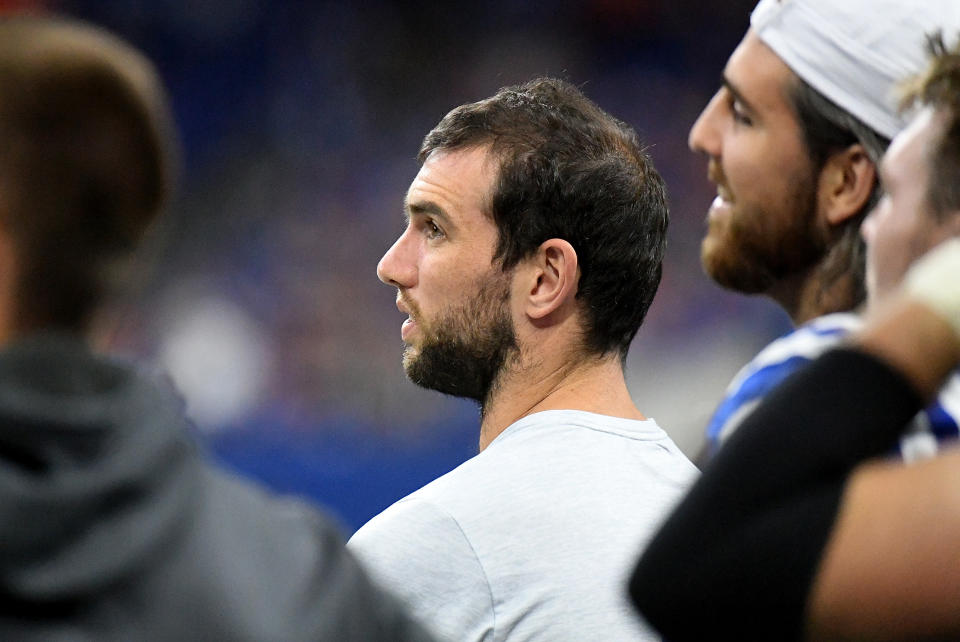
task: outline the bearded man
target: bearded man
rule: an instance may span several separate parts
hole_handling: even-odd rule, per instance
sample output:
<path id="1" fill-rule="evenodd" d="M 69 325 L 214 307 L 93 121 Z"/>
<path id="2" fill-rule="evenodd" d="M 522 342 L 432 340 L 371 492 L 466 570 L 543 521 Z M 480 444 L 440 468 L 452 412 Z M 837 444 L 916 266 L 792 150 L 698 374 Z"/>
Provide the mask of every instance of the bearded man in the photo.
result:
<path id="1" fill-rule="evenodd" d="M 385 510 L 357 532 L 348 544 L 381 582 L 400 594 L 441 639 L 471 640 L 550 639 L 653 639 L 653 635 L 630 611 L 623 587 L 631 558 L 697 473 L 665 433 L 635 406 L 624 383 L 624 359 L 658 287 L 668 217 L 664 185 L 632 129 L 604 112 L 568 83 L 542 78 L 452 110 L 426 137 L 418 155 L 423 165 L 405 197 L 406 229 L 378 264 L 379 279 L 397 288 L 397 307 L 408 316 L 402 327 L 405 372 L 418 385 L 477 401 L 481 409 L 480 454 Z"/>
<path id="2" fill-rule="evenodd" d="M 953 29 L 929 38 L 930 66 L 912 82 L 906 103 L 923 107 L 908 127 L 894 138 L 880 167 L 887 193 L 863 226 L 869 249 L 867 274 L 871 293 L 882 298 L 882 305 L 871 305 L 863 325 L 844 342 L 789 378 L 747 418 L 647 548 L 632 577 L 631 593 L 644 614 L 668 640 L 960 640 L 960 568 L 956 563 L 956 543 L 960 533 L 960 496 L 956 492 L 960 448 L 944 448 L 936 457 L 908 464 L 885 456 L 923 405 L 957 387 L 960 358 L 960 127 L 960 44 Z"/>
<path id="3" fill-rule="evenodd" d="M 866 248 L 860 234 L 861 224 L 883 195 L 878 164 L 890 140 L 907 125 L 898 109 L 897 84 L 926 67 L 925 36 L 941 28 L 950 35 L 960 28 L 960 6 L 953 0 L 849 0 L 841 3 L 833 0 L 761 0 L 750 15 L 750 28 L 725 65 L 721 86 L 690 130 L 689 147 L 708 156 L 707 175 L 717 186 L 717 195 L 709 210 L 701 254 L 704 270 L 718 285 L 745 294 L 763 294 L 779 304 L 798 328 L 761 351 L 732 381 L 707 427 L 704 457 L 712 456 L 760 401 L 792 372 L 832 346 L 860 323 L 854 313 L 867 300 Z M 958 437 L 957 414 L 938 400 L 898 447 L 908 459 L 935 451 L 938 441 Z"/>

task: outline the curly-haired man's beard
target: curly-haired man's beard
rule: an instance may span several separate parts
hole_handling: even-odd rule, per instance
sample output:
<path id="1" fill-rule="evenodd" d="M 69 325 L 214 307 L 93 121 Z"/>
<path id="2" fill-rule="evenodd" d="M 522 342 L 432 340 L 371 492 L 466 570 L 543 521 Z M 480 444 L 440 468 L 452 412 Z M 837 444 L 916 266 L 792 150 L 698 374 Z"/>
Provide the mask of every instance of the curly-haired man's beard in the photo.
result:
<path id="1" fill-rule="evenodd" d="M 818 227 L 816 207 L 816 184 L 814 176 L 800 176 L 789 193 L 785 194 L 776 211 L 770 206 L 764 206 L 753 203 L 736 203 L 732 215 L 719 222 L 708 217 L 708 232 L 701 245 L 701 261 L 705 271 L 716 283 L 728 289 L 746 294 L 766 293 L 778 282 L 811 267 L 821 260 L 828 248 L 829 234 Z"/>
<path id="2" fill-rule="evenodd" d="M 407 375 L 417 385 L 454 396 L 472 399 L 485 406 L 507 361 L 519 350 L 509 309 L 509 280 L 491 278 L 477 293 L 458 306 L 448 308 L 429 322 L 421 317 L 416 318 L 423 331 L 423 337 L 419 346 L 408 346 L 404 352 L 403 365 Z"/>

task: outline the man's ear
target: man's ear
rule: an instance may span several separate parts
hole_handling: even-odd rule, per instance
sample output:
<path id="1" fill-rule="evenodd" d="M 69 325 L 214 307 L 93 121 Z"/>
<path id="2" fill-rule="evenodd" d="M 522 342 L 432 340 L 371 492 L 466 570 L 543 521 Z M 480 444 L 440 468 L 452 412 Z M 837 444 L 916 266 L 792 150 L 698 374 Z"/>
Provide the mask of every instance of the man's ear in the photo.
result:
<path id="1" fill-rule="evenodd" d="M 820 172 L 818 194 L 820 209 L 823 213 L 825 222 L 831 227 L 839 225 L 862 210 L 868 201 L 873 190 L 877 174 L 876 167 L 863 146 L 857 143 L 831 155 Z"/>
<path id="2" fill-rule="evenodd" d="M 525 312 L 531 319 L 543 319 L 561 307 L 566 303 L 573 300 L 577 291 L 579 275 L 577 254 L 570 242 L 561 239 L 553 238 L 542 243 L 532 258 L 527 260 L 528 290 L 525 294 Z"/>

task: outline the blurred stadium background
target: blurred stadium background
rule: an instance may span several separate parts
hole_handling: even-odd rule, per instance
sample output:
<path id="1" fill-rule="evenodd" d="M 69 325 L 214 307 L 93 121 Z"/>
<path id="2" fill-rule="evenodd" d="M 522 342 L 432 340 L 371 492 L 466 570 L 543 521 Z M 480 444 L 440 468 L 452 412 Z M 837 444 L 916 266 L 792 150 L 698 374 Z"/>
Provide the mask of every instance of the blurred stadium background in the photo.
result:
<path id="1" fill-rule="evenodd" d="M 402 229 L 401 198 L 418 168 L 415 157 L 421 138 L 450 108 L 538 75 L 559 75 L 579 85 L 599 104 L 637 129 L 670 187 L 672 219 L 663 285 L 628 359 L 628 381 L 640 409 L 658 421 L 690 456 L 697 452 L 708 416 L 731 375 L 762 345 L 788 328 L 787 318 L 770 303 L 721 291 L 701 273 L 698 255 L 705 211 L 714 194 L 705 177 L 705 161 L 686 150 L 687 130 L 716 87 L 723 64 L 745 29 L 754 0 L 558 0 L 554 2 L 490 0 L 486 2 L 218 0 L 0 0 L 0 9 L 54 10 L 90 20 L 120 33 L 153 57 L 171 90 L 185 151 L 181 191 L 156 267 L 113 342 L 114 350 L 148 360 L 168 370 L 183 392 L 204 441 L 221 462 L 282 491 L 306 495 L 330 507 L 349 533 L 384 507 L 476 453 L 478 415 L 474 405 L 414 388 L 400 368 L 400 314 L 394 306 L 394 292 L 376 280 L 375 264 Z"/>

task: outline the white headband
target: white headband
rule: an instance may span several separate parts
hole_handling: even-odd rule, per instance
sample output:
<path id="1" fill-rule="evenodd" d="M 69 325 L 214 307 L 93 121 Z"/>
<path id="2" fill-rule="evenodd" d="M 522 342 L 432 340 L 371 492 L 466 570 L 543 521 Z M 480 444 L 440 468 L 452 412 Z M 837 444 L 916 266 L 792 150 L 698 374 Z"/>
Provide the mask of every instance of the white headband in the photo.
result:
<path id="1" fill-rule="evenodd" d="M 884 136 L 892 138 L 905 127 L 906 121 L 898 112 L 897 88 L 900 83 L 923 71 L 927 64 L 925 36 L 940 30 L 949 44 L 954 42 L 960 28 L 960 0 L 761 0 L 751 14 L 751 27 L 759 38 L 766 44 L 802 79 L 832 101 Z"/>

